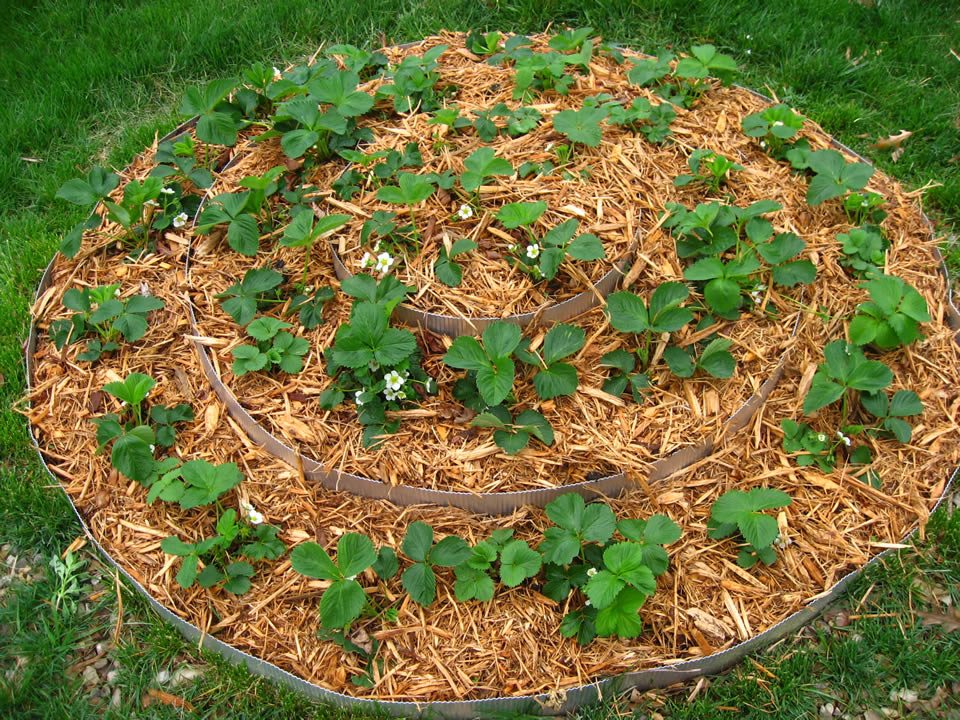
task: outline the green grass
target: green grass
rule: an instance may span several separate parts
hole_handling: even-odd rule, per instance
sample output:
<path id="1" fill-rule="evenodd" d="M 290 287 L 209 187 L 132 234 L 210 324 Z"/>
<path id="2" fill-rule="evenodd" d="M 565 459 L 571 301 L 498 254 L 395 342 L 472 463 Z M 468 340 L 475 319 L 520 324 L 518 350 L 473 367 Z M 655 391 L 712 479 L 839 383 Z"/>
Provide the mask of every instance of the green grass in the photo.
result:
<path id="1" fill-rule="evenodd" d="M 137 151 L 176 124 L 175 108 L 183 88 L 206 78 L 234 75 L 255 60 L 278 62 L 298 58 L 322 43 L 349 42 L 364 46 L 409 40 L 443 28 L 540 31 L 550 22 L 592 26 L 607 38 L 647 50 L 707 40 L 734 54 L 744 66 L 743 83 L 780 96 L 912 189 L 933 183 L 925 201 L 943 236 L 955 234 L 960 221 L 959 62 L 949 51 L 960 48 L 960 27 L 954 0 L 878 0 L 874 8 L 845 0 L 646 2 L 600 0 L 504 2 L 468 0 L 372 0 L 364 3 L 335 0 L 141 0 L 137 2 L 52 0 L 4 4 L 0 43 L 0 265 L 0 437 L 0 539 L 55 554 L 80 532 L 70 508 L 34 459 L 22 417 L 10 409 L 23 396 L 22 348 L 33 290 L 62 233 L 80 219 L 80 211 L 53 199 L 59 185 L 98 161 L 123 167 Z M 960 521 L 938 516 L 936 538 L 919 553 L 905 553 L 857 584 L 849 597 L 860 597 L 875 582 L 864 613 L 892 614 L 818 632 L 815 637 L 790 642 L 759 659 L 777 678 L 770 678 L 748 663 L 716 681 L 691 704 L 664 694 L 657 697 L 658 712 L 670 717 L 758 716 L 807 717 L 835 696 L 869 707 L 890 706 L 890 690 L 924 686 L 927 698 L 939 682 L 960 680 L 959 641 L 939 627 L 921 627 L 913 616 L 912 579 L 922 572 L 955 590 L 960 573 Z M 29 685 L 0 685 L 0 715 L 14 717 L 96 717 L 100 711 L 86 703 L 79 683 L 63 681 L 71 657 L 101 632 L 97 613 L 55 614 L 48 602 L 54 587 L 48 582 L 18 589 L 17 602 L 0 609 L 0 672 L 23 656 L 34 674 Z M 120 656 L 125 700 L 115 717 L 178 717 L 180 711 L 164 706 L 139 707 L 139 697 L 159 668 L 196 655 L 133 598 L 127 596 Z M 202 717 L 322 717 L 331 713 L 248 675 L 204 656 L 205 676 L 183 693 Z M 872 141 L 903 129 L 914 131 L 899 161 L 870 148 Z M 955 244 L 945 247 L 954 270 L 960 268 L 960 253 Z"/>

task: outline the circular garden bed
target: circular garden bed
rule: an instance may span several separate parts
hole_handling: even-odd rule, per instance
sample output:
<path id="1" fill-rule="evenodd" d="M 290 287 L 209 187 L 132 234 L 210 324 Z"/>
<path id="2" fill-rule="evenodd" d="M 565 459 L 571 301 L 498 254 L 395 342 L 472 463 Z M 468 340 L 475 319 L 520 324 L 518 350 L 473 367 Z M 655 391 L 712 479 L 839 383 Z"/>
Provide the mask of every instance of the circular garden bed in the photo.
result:
<path id="1" fill-rule="evenodd" d="M 945 490 L 958 455 L 956 314 L 919 201 L 790 110 L 729 83 L 736 65 L 709 45 L 653 59 L 607 45 L 585 32 L 569 31 L 550 37 L 447 34 L 375 53 L 334 46 L 300 67 L 250 69 L 241 84 L 219 83 L 189 92 L 182 110 L 198 120 L 148 150 L 119 176 L 97 169 L 61 189 L 62 198 L 97 208 L 65 241 L 35 302 L 29 418 L 45 459 L 102 548 L 161 604 L 200 630 L 317 686 L 354 697 L 413 702 L 552 695 L 607 677 L 715 656 L 778 625 L 923 523 Z"/>

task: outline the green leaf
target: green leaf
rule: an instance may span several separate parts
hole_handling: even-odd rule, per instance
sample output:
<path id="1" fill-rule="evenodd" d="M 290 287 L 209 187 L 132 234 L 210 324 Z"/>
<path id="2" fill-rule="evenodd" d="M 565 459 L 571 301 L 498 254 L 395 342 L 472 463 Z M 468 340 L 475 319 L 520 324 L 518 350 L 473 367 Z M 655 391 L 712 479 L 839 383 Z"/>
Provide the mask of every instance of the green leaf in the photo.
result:
<path id="1" fill-rule="evenodd" d="M 292 327 L 291 324 L 269 316 L 263 316 L 253 321 L 248 325 L 246 330 L 248 335 L 253 338 L 260 341 L 267 341 L 272 339 L 281 330 Z"/>
<path id="2" fill-rule="evenodd" d="M 504 225 L 507 229 L 514 229 L 524 226 L 529 226 L 536 222 L 547 209 L 546 203 L 541 201 L 534 202 L 519 202 L 506 204 L 498 211 L 496 216 L 499 222 Z"/>
<path id="3" fill-rule="evenodd" d="M 484 348 L 490 359 L 505 358 L 510 356 L 520 343 L 521 337 L 521 330 L 517 325 L 503 321 L 497 321 L 486 327 L 482 334 Z"/>
<path id="4" fill-rule="evenodd" d="M 627 639 L 637 637 L 642 630 L 642 622 L 638 614 L 640 608 L 646 600 L 646 595 L 631 587 L 625 587 L 618 595 L 614 603 L 598 612 L 595 622 L 597 633 L 602 636 L 616 636 Z"/>
<path id="5" fill-rule="evenodd" d="M 577 389 L 579 382 L 576 369 L 570 364 L 559 362 L 539 371 L 533 378 L 533 383 L 537 393 L 541 399 L 547 400 L 558 397 L 573 394 Z"/>
<path id="6" fill-rule="evenodd" d="M 348 577 L 356 576 L 372 565 L 376 561 L 377 556 L 371 541 L 367 536 L 359 533 L 346 533 L 338 540 L 336 562 L 343 576 Z"/>
<path id="7" fill-rule="evenodd" d="M 281 138 L 281 147 L 283 151 L 288 157 L 296 159 L 302 156 L 315 145 L 320 141 L 320 134 L 311 130 L 300 128 L 289 131 L 283 134 Z"/>
<path id="8" fill-rule="evenodd" d="M 809 284 L 813 282 L 816 276 L 816 268 L 810 260 L 805 259 L 786 263 L 772 268 L 772 277 L 775 284 L 785 287 L 791 287 L 801 284 Z"/>
<path id="9" fill-rule="evenodd" d="M 769 547 L 779 534 L 778 524 L 775 518 L 759 513 L 749 513 L 741 516 L 738 522 L 739 529 L 745 540 L 755 548 Z"/>
<path id="10" fill-rule="evenodd" d="M 184 589 L 191 587 L 195 581 L 197 576 L 199 558 L 195 555 L 191 555 L 184 558 L 181 567 L 176 576 L 177 583 Z"/>
<path id="11" fill-rule="evenodd" d="M 320 601 L 320 610 L 321 622 L 324 627 L 335 629 L 344 628 L 358 618 L 367 602 L 366 594 L 360 584 L 354 580 L 341 579 L 334 582 L 323 594 Z"/>
<path id="12" fill-rule="evenodd" d="M 540 544 L 538 550 L 542 555 L 545 562 L 561 565 L 567 565 L 579 554 L 581 546 L 580 540 L 573 531 L 560 527 L 548 527 L 544 532 L 544 539 Z"/>
<path id="13" fill-rule="evenodd" d="M 663 353 L 663 358 L 674 375 L 681 378 L 688 378 L 694 375 L 696 369 L 696 365 L 692 356 L 686 349 L 675 346 L 668 346 Z"/>
<path id="14" fill-rule="evenodd" d="M 376 561 L 373 563 L 372 568 L 378 577 L 382 580 L 388 580 L 393 578 L 399 570 L 399 562 L 395 551 L 389 547 L 381 547 L 378 553 Z"/>
<path id="15" fill-rule="evenodd" d="M 612 572 L 605 570 L 600 570 L 589 579 L 584 590 L 594 607 L 600 610 L 609 606 L 614 602 L 617 596 L 626 586 L 626 581 Z"/>
<path id="16" fill-rule="evenodd" d="M 845 391 L 844 386 L 829 380 L 822 376 L 818 373 L 814 378 L 803 402 L 803 412 L 808 415 L 839 400 L 843 395 Z"/>
<path id="17" fill-rule="evenodd" d="M 402 172 L 397 175 L 398 186 L 382 186 L 377 193 L 377 199 L 386 202 L 414 206 L 425 200 L 432 195 L 436 188 L 432 183 L 420 176 L 412 173 Z"/>
<path id="18" fill-rule="evenodd" d="M 738 309 L 741 303 L 741 289 L 737 282 L 722 278 L 718 278 L 708 282 L 704 289 L 704 297 L 710 307 L 719 314 L 726 315 Z"/>
<path id="19" fill-rule="evenodd" d="M 598 237 L 590 233 L 586 233 L 577 237 L 567 246 L 566 251 L 569 256 L 577 260 L 590 261 L 603 259 L 605 256 L 605 250 L 602 243 Z"/>
<path id="20" fill-rule="evenodd" d="M 175 556 L 184 557 L 194 553 L 195 549 L 195 545 L 186 543 L 176 536 L 168 536 L 161 541 L 161 548 L 164 553 Z"/>
<path id="21" fill-rule="evenodd" d="M 647 520 L 645 529 L 643 535 L 643 539 L 650 543 L 654 543 L 660 545 L 668 545 L 674 543 L 681 537 L 682 533 L 680 526 L 667 516 L 660 514 L 655 514 Z"/>
<path id="22" fill-rule="evenodd" d="M 343 578 L 343 574 L 324 549 L 314 542 L 307 542 L 296 546 L 292 551 L 290 557 L 292 566 L 295 571 L 308 577 L 323 580 L 337 580 Z"/>
<path id="23" fill-rule="evenodd" d="M 250 257 L 255 256 L 259 249 L 259 227 L 255 218 L 248 214 L 243 214 L 230 221 L 227 230 L 227 238 L 229 246 L 238 253 Z"/>
<path id="24" fill-rule="evenodd" d="M 455 569 L 456 579 L 454 588 L 456 600 L 464 602 L 474 599 L 482 601 L 491 601 L 494 594 L 494 582 L 485 571 L 465 566 L 460 566 Z"/>
<path id="25" fill-rule="evenodd" d="M 508 357 L 499 357 L 476 371 L 476 377 L 477 387 L 484 402 L 491 406 L 499 405 L 510 395 L 513 386 L 515 369 L 513 361 Z"/>
<path id="26" fill-rule="evenodd" d="M 847 386 L 860 391 L 871 392 L 876 392 L 887 387 L 893 381 L 893 372 L 880 361 L 867 360 L 857 365 L 851 372 L 847 379 Z"/>
<path id="27" fill-rule="evenodd" d="M 697 363 L 699 367 L 714 377 L 721 378 L 730 378 L 735 370 L 735 360 L 729 351 L 731 341 L 724 338 L 715 338 L 703 350 Z"/>
<path id="28" fill-rule="evenodd" d="M 111 455 L 111 463 L 117 470 L 125 476 L 140 483 L 145 483 L 153 476 L 156 463 L 149 442 L 133 432 L 128 432 L 119 437 L 113 444 Z"/>
<path id="29" fill-rule="evenodd" d="M 453 567 L 459 565 L 467 560 L 470 556 L 472 551 L 469 545 L 461 538 L 452 535 L 444 538 L 434 545 L 430 551 L 428 556 L 428 560 L 431 564 L 444 567 Z"/>
<path id="30" fill-rule="evenodd" d="M 565 110 L 558 113 L 553 117 L 553 128 L 567 137 L 570 141 L 583 144 L 592 147 L 597 147 L 602 139 L 602 132 L 600 124 L 605 118 L 607 113 L 605 109 L 584 107 L 579 110 Z"/>
<path id="31" fill-rule="evenodd" d="M 764 260 L 771 265 L 779 265 L 798 255 L 806 247 L 806 243 L 794 233 L 787 232 L 776 235 L 769 243 L 757 245 L 757 251 Z"/>
<path id="32" fill-rule="evenodd" d="M 507 160 L 496 157 L 493 148 L 487 147 L 482 147 L 467 157 L 464 163 L 466 169 L 461 178 L 461 184 L 468 192 L 474 192 L 481 186 L 485 178 L 498 175 L 505 176 L 512 175 L 514 171 L 513 167 Z"/>
<path id="33" fill-rule="evenodd" d="M 416 562 L 405 570 L 401 577 L 401 581 L 404 588 L 413 600 L 422 606 L 430 606 L 436 598 L 436 581 L 434 572 L 430 566 L 422 562 Z"/>
<path id="34" fill-rule="evenodd" d="M 515 587 L 528 578 L 532 577 L 538 573 L 542 564 L 541 556 L 533 550 L 523 540 L 511 540 L 505 544 L 501 553 L 500 576 L 502 582 L 509 587 Z"/>
<path id="35" fill-rule="evenodd" d="M 642 299 L 629 291 L 619 291 L 608 296 L 606 309 L 612 326 L 621 332 L 642 333 L 649 330 L 649 320 L 646 306 Z"/>
<path id="36" fill-rule="evenodd" d="M 215 502 L 221 495 L 239 484 L 243 480 L 243 476 L 234 462 L 214 465 L 204 460 L 192 460 L 182 465 L 179 472 L 188 487 L 179 501 L 181 508 L 188 509 Z"/>
<path id="37" fill-rule="evenodd" d="M 901 390 L 895 393 L 890 403 L 889 415 L 895 417 L 903 417 L 923 414 L 923 405 L 918 395 L 912 391 Z"/>
<path id="38" fill-rule="evenodd" d="M 156 384 L 152 378 L 141 373 L 131 373 L 123 382 L 112 382 L 105 385 L 103 389 L 112 396 L 133 406 L 139 406 Z"/>
<path id="39" fill-rule="evenodd" d="M 629 541 L 614 544 L 604 550 L 603 554 L 604 564 L 607 570 L 631 586 L 649 595 L 654 594 L 656 587 L 656 581 L 650 569 L 645 563 L 642 545 Z M 597 604 L 598 610 L 602 607 Z"/>
<path id="40" fill-rule="evenodd" d="M 550 365 L 579 351 L 585 343 L 585 332 L 582 328 L 567 324 L 558 324 L 549 330 L 545 336 L 543 347 L 543 359 L 546 364 Z"/>
<path id="41" fill-rule="evenodd" d="M 415 521 L 409 525 L 406 532 L 401 546 L 404 554 L 409 558 L 418 562 L 422 562 L 426 561 L 431 548 L 433 544 L 433 539 L 434 535 L 432 527 L 420 521 Z"/>
<path id="42" fill-rule="evenodd" d="M 514 420 L 514 424 L 536 437 L 547 446 L 552 445 L 554 441 L 554 432 L 552 426 L 541 413 L 533 410 L 525 410 L 518 415 Z"/>

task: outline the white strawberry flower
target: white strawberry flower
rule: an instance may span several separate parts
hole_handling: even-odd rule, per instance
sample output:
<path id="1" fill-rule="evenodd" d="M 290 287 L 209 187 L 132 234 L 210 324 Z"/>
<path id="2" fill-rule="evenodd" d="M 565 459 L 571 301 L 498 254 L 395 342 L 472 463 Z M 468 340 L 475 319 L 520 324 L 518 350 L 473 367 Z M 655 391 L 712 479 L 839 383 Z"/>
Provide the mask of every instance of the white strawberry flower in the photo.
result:
<path id="1" fill-rule="evenodd" d="M 595 568 L 591 567 L 586 572 L 587 577 L 591 577 L 595 576 L 598 572 L 599 571 Z"/>
<path id="2" fill-rule="evenodd" d="M 369 252 L 365 252 L 359 262 L 360 267 L 365 269 L 373 266 L 376 262 L 373 256 Z"/>
<path id="3" fill-rule="evenodd" d="M 168 195 L 172 195 L 175 193 L 174 189 L 173 189 L 169 187 L 163 187 L 160 192 L 163 194 Z"/>
<path id="4" fill-rule="evenodd" d="M 239 504 L 244 518 L 252 525 L 258 525 L 264 523 L 265 519 L 263 515 L 253 507 L 251 503 L 241 500 Z"/>
<path id="5" fill-rule="evenodd" d="M 375 270 L 382 274 L 388 273 L 396 261 L 389 253 L 383 252 L 378 255 L 376 259 Z"/>
<path id="6" fill-rule="evenodd" d="M 188 216 L 185 212 L 181 212 L 174 217 L 172 223 L 174 228 L 178 228 L 182 227 L 186 224 L 188 220 Z"/>
<path id="7" fill-rule="evenodd" d="M 457 216 L 462 220 L 467 220 L 473 217 L 473 211 L 472 207 L 468 204 L 462 204 L 457 212 Z"/>
<path id="8" fill-rule="evenodd" d="M 818 441 L 821 442 L 826 442 L 827 440 L 827 436 L 823 433 L 819 433 L 817 436 Z"/>
<path id="9" fill-rule="evenodd" d="M 534 243 L 527 246 L 526 251 L 526 257 L 532 260 L 537 258 L 540 254 L 541 250 L 540 245 L 536 243 Z"/>
<path id="10" fill-rule="evenodd" d="M 364 404 L 362 397 L 364 390 L 359 390 L 355 392 L 355 402 L 358 406 Z"/>
<path id="11" fill-rule="evenodd" d="M 393 391 L 398 391 L 402 388 L 406 381 L 406 379 L 395 370 L 388 372 L 384 377 L 384 380 L 387 388 Z"/>

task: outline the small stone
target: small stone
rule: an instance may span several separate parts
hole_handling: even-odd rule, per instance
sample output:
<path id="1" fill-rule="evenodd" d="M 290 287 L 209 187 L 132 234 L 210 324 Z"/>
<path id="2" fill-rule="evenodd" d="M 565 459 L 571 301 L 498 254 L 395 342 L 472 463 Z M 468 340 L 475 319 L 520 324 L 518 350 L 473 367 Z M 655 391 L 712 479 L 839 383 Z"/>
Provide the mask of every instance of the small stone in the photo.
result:
<path id="1" fill-rule="evenodd" d="M 166 670 L 161 670 L 156 674 L 155 681 L 158 685 L 162 685 L 168 682 L 171 678 L 171 673 Z"/>
<path id="2" fill-rule="evenodd" d="M 110 707 L 114 708 L 118 708 L 120 706 L 121 700 L 120 688 L 115 688 L 112 694 L 110 703 Z"/>
<path id="3" fill-rule="evenodd" d="M 105 668 L 109 662 L 108 658 L 104 657 L 99 659 L 93 663 L 93 667 L 98 670 Z"/>
<path id="4" fill-rule="evenodd" d="M 106 683 L 111 684 L 115 682 L 119 676 L 119 670 L 114 669 L 107 672 L 106 677 Z"/>
<path id="5" fill-rule="evenodd" d="M 84 684 L 92 685 L 100 682 L 99 675 L 94 667 L 88 665 L 82 672 L 82 676 Z"/>
<path id="6" fill-rule="evenodd" d="M 177 669 L 170 678 L 170 686 L 175 687 L 194 680 L 202 675 L 202 671 L 201 670 L 188 666 Z"/>

